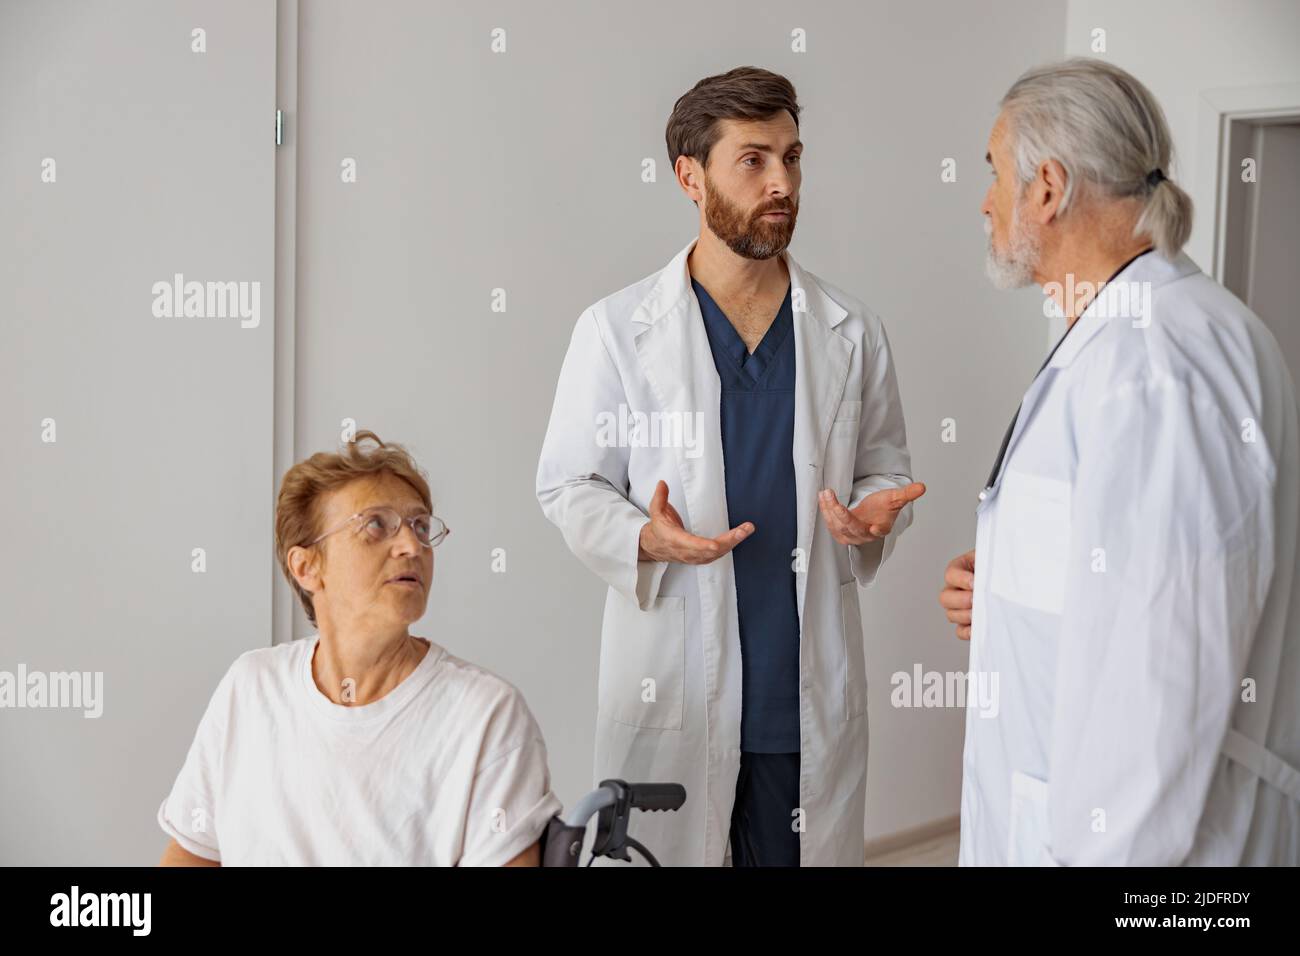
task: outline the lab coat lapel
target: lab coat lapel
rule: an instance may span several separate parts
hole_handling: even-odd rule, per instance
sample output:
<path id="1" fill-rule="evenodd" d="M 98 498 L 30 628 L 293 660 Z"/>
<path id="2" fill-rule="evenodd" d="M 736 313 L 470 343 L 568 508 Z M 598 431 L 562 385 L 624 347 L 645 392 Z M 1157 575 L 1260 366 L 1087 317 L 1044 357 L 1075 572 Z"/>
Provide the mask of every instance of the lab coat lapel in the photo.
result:
<path id="1" fill-rule="evenodd" d="M 677 505 L 687 529 L 698 536 L 715 537 L 729 529 L 720 422 L 721 387 L 696 296 L 691 288 L 686 260 L 696 240 L 691 241 L 662 271 L 653 289 L 633 314 L 632 321 L 644 327 L 635 334 L 635 347 L 641 369 L 662 411 L 696 416 L 699 423 L 699 456 L 689 457 L 676 448 L 675 459 L 686 506 Z M 727 837 L 726 820 L 731 807 L 739 761 L 740 732 L 741 658 L 736 622 L 734 581 L 730 555 L 695 569 L 700 598 L 700 620 L 708 760 L 705 793 L 697 796 L 704 805 L 704 859 L 721 858 Z M 663 462 L 667 468 L 674 450 L 664 450 Z"/>
<path id="2" fill-rule="evenodd" d="M 674 453 L 687 508 L 683 517 L 689 532 L 704 537 L 714 537 L 728 530 L 720 425 L 720 385 L 698 303 L 690 285 L 686 262 L 694 240 L 678 254 L 661 273 L 657 283 L 632 316 L 632 321 L 644 327 L 635 335 L 635 346 L 641 368 L 663 412 L 691 417 L 692 422 L 702 422 L 697 456 L 687 457 L 682 448 L 664 450 L 666 459 Z"/>
<path id="3" fill-rule="evenodd" d="M 1049 365 L 1040 372 L 1031 383 L 1022 400 L 1013 426 L 1013 430 L 1002 458 L 998 473 L 994 477 L 992 486 L 981 493 L 977 512 L 986 508 L 997 495 L 1008 463 L 1027 424 L 1032 418 L 1037 406 L 1041 401 L 1050 382 L 1056 373 L 1053 367 Z"/>
<path id="4" fill-rule="evenodd" d="M 853 345 L 833 329 L 848 313 L 825 292 L 813 277 L 804 272 L 787 251 L 785 259 L 790 273 L 796 355 L 795 408 L 793 452 L 797 510 L 797 546 L 806 563 L 810 558 L 812 541 L 819 515 L 818 495 L 823 486 L 824 457 L 830 430 L 835 419 L 848 377 Z M 808 574 L 797 574 L 797 607 L 802 625 Z"/>

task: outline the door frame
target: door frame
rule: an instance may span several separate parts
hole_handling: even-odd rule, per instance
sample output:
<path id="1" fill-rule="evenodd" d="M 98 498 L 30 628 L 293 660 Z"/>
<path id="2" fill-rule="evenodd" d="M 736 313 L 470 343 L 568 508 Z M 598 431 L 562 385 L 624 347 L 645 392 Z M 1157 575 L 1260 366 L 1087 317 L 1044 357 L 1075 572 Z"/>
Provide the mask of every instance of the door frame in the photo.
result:
<path id="1" fill-rule="evenodd" d="M 1231 179 L 1227 176 L 1234 125 L 1246 122 L 1277 122 L 1300 121 L 1300 83 L 1221 88 L 1202 91 L 1200 98 L 1200 137 L 1198 145 L 1197 207 L 1209 211 L 1212 237 L 1212 256 L 1210 272 L 1215 280 L 1226 285 L 1225 279 L 1234 262 L 1228 252 L 1237 201 L 1242 197 L 1233 194 L 1243 186 L 1236 177 Z"/>

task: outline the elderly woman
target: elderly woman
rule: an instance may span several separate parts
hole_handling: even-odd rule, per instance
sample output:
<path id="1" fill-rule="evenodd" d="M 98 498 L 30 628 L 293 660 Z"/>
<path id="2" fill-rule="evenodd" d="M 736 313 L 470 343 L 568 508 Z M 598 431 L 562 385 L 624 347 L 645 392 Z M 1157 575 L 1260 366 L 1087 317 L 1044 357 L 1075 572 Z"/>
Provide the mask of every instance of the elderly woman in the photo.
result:
<path id="1" fill-rule="evenodd" d="M 522 696 L 512 685 L 408 630 L 424 613 L 434 566 L 433 551 L 449 531 L 433 513 L 428 483 L 406 451 L 363 430 L 342 454 L 318 453 L 285 473 L 275 514 L 277 557 L 317 634 L 311 638 L 245 652 L 231 665 L 212 697 L 173 789 L 158 811 L 158 823 L 173 838 L 162 858 L 163 865 L 323 864 L 538 865 L 538 838 L 561 804 L 551 791 L 544 740 Z"/>

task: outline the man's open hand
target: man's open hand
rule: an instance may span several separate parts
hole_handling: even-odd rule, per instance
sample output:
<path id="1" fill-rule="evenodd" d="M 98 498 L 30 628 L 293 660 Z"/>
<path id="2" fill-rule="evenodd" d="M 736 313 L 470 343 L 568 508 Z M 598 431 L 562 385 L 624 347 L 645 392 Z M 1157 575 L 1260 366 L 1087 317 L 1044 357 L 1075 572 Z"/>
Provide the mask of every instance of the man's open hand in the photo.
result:
<path id="1" fill-rule="evenodd" d="M 694 565 L 707 564 L 726 554 L 755 530 L 753 523 L 747 522 L 715 538 L 702 538 L 687 532 L 677 511 L 669 502 L 667 484 L 660 480 L 649 505 L 650 520 L 642 527 L 640 534 L 639 559 L 645 561 L 664 561 Z"/>
<path id="2" fill-rule="evenodd" d="M 848 545 L 866 544 L 887 536 L 891 531 L 898 514 L 904 506 L 922 496 L 926 490 L 924 483 L 914 482 L 904 487 L 886 489 L 870 494 L 851 510 L 841 504 L 832 489 L 824 489 L 819 496 L 819 506 L 828 529 L 837 542 Z"/>

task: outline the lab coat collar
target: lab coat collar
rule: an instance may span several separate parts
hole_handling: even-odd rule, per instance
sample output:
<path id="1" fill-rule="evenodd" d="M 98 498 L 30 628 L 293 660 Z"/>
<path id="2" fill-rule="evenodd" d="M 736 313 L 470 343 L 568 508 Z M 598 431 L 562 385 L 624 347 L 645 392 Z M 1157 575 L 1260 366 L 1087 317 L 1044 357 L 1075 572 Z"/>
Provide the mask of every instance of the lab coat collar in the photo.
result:
<path id="1" fill-rule="evenodd" d="M 687 259 L 697 240 L 696 236 L 670 262 L 662 272 L 649 293 L 633 312 L 631 318 L 634 322 L 651 325 L 683 304 L 688 296 L 694 296 L 687 264 Z M 804 272 L 787 249 L 782 254 L 789 271 L 794 312 L 805 312 L 824 322 L 827 328 L 834 328 L 847 316 L 847 310 L 832 298 L 813 277 Z"/>
<path id="2" fill-rule="evenodd" d="M 1113 318 L 1119 321 L 1142 322 L 1120 306 L 1121 296 L 1129 296 L 1130 302 L 1143 301 L 1149 308 L 1150 300 L 1142 290 L 1133 295 L 1135 283 L 1146 283 L 1145 289 L 1151 291 L 1164 284 L 1200 270 L 1184 252 L 1171 261 L 1158 252 L 1152 251 L 1137 258 L 1105 285 L 1076 321 L 1077 327 L 1070 329 L 1049 363 L 1052 368 L 1068 367 L 1094 335 L 1098 332 Z"/>

